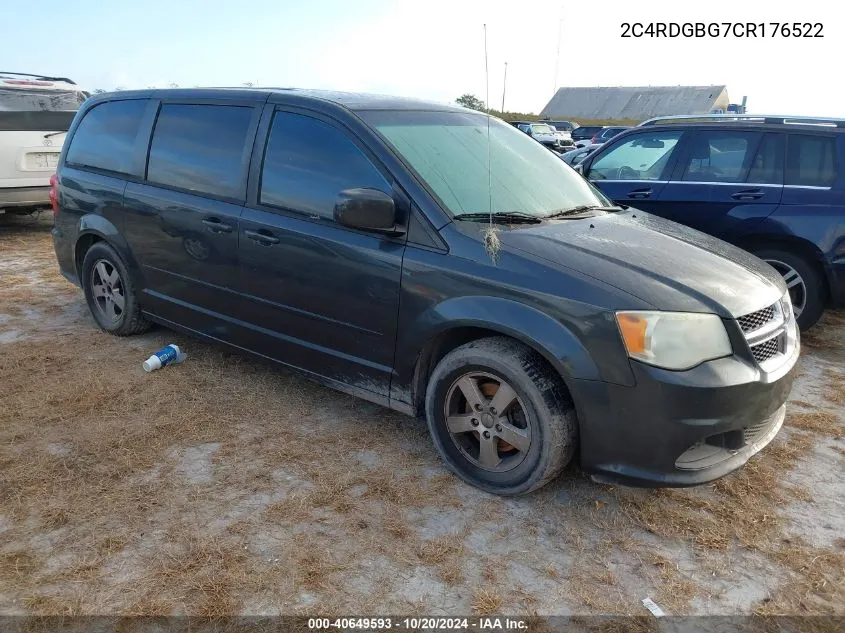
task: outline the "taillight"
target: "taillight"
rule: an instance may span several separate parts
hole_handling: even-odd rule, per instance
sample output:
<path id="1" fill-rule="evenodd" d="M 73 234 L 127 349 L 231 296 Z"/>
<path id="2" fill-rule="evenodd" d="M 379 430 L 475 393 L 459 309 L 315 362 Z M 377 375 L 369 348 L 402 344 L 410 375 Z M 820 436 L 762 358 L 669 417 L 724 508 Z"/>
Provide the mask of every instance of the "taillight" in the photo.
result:
<path id="1" fill-rule="evenodd" d="M 58 214 L 59 209 L 58 200 L 58 186 L 57 174 L 54 173 L 50 178 L 50 186 L 49 197 L 52 209 L 54 216 Z"/>

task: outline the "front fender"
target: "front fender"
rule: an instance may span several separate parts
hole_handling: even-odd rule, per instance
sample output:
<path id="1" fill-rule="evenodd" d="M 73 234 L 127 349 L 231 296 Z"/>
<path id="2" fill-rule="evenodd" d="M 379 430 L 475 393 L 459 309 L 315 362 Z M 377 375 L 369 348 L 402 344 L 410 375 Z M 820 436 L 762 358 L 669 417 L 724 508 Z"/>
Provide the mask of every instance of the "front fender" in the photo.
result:
<path id="1" fill-rule="evenodd" d="M 557 319 L 547 313 L 527 304 L 499 297 L 463 296 L 449 299 L 432 306 L 408 322 L 402 324 L 397 346 L 393 398 L 411 403 L 415 398 L 414 394 L 426 385 L 414 383 L 423 379 L 416 370 L 427 363 L 426 355 L 431 353 L 439 338 L 458 328 L 479 328 L 514 338 L 535 349 L 556 369 L 563 379 L 602 380 L 631 385 L 633 380 L 624 350 L 620 351 L 623 363 L 597 363 L 588 350 L 585 341 L 590 341 L 590 348 L 609 351 L 619 337 L 615 323 L 607 313 L 598 309 L 585 307 L 576 320 Z M 620 356 L 615 348 L 611 355 Z"/>

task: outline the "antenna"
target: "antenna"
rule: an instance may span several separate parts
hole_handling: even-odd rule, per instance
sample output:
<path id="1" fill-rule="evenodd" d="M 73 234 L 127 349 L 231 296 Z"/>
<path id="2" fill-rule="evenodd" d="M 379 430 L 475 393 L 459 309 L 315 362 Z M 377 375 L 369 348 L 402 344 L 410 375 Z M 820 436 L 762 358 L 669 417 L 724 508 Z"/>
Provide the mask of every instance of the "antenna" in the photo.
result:
<path id="1" fill-rule="evenodd" d="M 485 101 L 487 108 L 487 127 L 488 157 L 488 185 L 489 203 L 490 225 L 492 229 L 492 180 L 491 157 L 490 129 L 489 96 L 489 77 L 488 64 L 487 41 L 487 28 L 485 22 L 484 27 L 484 44 L 486 95 Z"/>
<path id="2" fill-rule="evenodd" d="M 493 222 L 492 197 L 492 170 L 491 155 L 490 122 L 491 116 L 489 102 L 489 76 L 487 46 L 487 28 L 485 22 L 484 26 L 484 47 L 485 69 L 486 99 L 485 105 L 487 121 L 487 136 L 488 184 L 488 203 L 489 223 L 487 228 L 484 232 L 484 243 L 485 249 L 489 254 L 494 265 L 496 265 L 500 244 Z"/>
<path id="3" fill-rule="evenodd" d="M 507 62 L 504 62 L 504 76 L 503 83 L 502 102 L 502 106 L 501 111 L 504 115 L 505 107 L 505 95 L 506 91 L 507 69 Z"/>

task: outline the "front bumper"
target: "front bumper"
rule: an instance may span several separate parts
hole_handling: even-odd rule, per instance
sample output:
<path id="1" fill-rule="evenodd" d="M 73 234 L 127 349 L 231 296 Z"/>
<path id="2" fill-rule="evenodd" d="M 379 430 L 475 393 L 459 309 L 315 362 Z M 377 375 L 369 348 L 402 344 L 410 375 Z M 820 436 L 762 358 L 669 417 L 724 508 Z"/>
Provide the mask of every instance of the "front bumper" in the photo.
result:
<path id="1" fill-rule="evenodd" d="M 682 487 L 706 483 L 736 470 L 775 437 L 783 422 L 787 401 L 795 376 L 799 345 L 780 366 L 767 373 L 756 364 L 736 356 L 710 361 L 688 371 L 679 372 L 664 370 L 633 361 L 631 365 L 637 386 L 629 387 L 598 381 L 574 380 L 571 385 L 580 423 L 582 468 L 600 481 L 652 487 Z"/>

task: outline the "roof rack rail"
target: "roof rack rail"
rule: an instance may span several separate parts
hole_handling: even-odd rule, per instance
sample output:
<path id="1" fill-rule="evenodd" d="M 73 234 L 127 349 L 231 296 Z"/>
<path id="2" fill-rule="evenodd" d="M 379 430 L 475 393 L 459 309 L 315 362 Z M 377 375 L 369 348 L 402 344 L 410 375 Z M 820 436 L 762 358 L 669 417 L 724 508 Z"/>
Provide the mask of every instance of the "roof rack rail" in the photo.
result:
<path id="1" fill-rule="evenodd" d="M 845 128 L 845 119 L 832 118 L 757 114 L 742 114 L 727 113 L 723 114 L 679 115 L 653 117 L 639 124 L 639 126 L 645 126 L 676 121 L 680 122 L 701 121 L 732 121 L 741 122 L 746 121 L 753 122 L 757 121 L 769 124 L 796 124 L 830 126 L 834 126 L 838 128 Z"/>
<path id="2" fill-rule="evenodd" d="M 76 82 L 68 78 L 64 77 L 58 77 L 48 76 L 36 74 L 15 72 L 9 71 L 0 71 L 0 76 L 12 75 L 17 76 L 25 77 L 29 77 L 41 80 L 54 81 L 60 81 L 69 83 L 76 86 Z"/>

